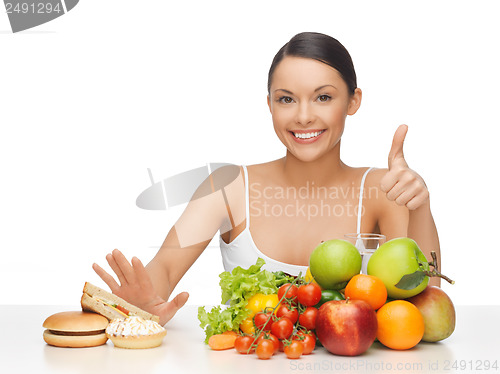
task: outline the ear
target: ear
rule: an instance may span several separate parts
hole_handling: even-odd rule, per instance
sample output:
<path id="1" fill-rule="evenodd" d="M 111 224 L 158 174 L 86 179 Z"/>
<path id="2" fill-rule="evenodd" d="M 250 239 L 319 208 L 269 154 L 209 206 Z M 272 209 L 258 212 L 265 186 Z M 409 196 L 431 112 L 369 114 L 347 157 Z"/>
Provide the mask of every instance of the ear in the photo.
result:
<path id="1" fill-rule="evenodd" d="M 272 114 L 271 105 L 270 97 L 268 94 L 267 97 L 267 103 L 270 111 Z"/>
<path id="2" fill-rule="evenodd" d="M 348 115 L 354 115 L 360 107 L 362 98 L 362 93 L 361 89 L 357 88 L 356 87 L 354 94 L 352 94 L 350 100 L 349 99 L 349 104 L 347 112 Z"/>

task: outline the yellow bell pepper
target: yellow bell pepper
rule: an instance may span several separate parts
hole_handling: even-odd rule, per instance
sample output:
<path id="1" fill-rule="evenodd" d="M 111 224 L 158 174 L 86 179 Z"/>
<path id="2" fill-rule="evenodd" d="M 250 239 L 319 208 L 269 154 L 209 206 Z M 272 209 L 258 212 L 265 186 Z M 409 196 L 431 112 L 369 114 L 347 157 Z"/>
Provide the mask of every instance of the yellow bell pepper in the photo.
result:
<path id="1" fill-rule="evenodd" d="M 248 301 L 246 308 L 250 309 L 251 311 L 250 317 L 253 317 L 257 313 L 263 311 L 266 307 L 273 308 L 278 305 L 279 301 L 277 294 L 263 295 L 265 294 L 258 293 L 251 297 Z M 274 312 L 276 313 L 277 307 Z"/>

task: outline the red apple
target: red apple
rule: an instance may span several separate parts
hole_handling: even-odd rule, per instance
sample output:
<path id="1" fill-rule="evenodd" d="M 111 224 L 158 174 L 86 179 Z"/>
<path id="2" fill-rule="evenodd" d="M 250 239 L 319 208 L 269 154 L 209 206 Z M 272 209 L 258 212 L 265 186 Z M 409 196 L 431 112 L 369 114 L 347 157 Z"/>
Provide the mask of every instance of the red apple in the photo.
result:
<path id="1" fill-rule="evenodd" d="M 362 300 L 351 300 L 336 300 L 327 302 L 321 306 L 318 312 L 316 320 L 316 334 L 322 345 L 331 353 L 339 355 L 352 356 L 360 355 L 370 347 L 376 338 L 378 328 L 376 313 L 368 303 Z"/>
<path id="2" fill-rule="evenodd" d="M 441 288 L 433 286 L 429 286 L 419 294 L 408 299 L 407 300 L 415 305 L 420 311 L 424 318 L 425 328 L 424 334 L 422 340 L 428 342 L 436 342 L 444 339 L 450 336 L 454 332 L 456 318 L 454 305 L 449 297 Z"/>

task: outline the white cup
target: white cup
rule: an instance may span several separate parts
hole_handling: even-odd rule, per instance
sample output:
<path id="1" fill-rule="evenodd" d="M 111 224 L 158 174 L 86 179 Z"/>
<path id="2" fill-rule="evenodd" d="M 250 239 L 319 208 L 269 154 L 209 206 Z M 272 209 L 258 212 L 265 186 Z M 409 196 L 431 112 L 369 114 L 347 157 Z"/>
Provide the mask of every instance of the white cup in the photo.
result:
<path id="1" fill-rule="evenodd" d="M 386 237 L 380 234 L 366 233 L 354 233 L 350 234 L 345 234 L 345 239 L 355 245 L 359 252 L 362 258 L 362 263 L 361 274 L 367 274 L 367 265 L 369 260 L 371 256 L 376 250 L 381 245 L 386 242 Z"/>

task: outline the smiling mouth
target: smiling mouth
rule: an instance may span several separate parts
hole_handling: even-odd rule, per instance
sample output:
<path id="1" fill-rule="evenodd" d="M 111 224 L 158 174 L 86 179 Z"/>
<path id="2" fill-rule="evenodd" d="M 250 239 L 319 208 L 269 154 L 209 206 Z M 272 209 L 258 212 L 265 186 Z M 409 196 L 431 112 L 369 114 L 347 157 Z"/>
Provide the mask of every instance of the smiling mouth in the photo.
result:
<path id="1" fill-rule="evenodd" d="M 321 131 L 305 132 L 295 132 L 291 131 L 291 132 L 296 138 L 301 139 L 309 139 L 317 137 L 327 130 L 319 130 Z"/>

